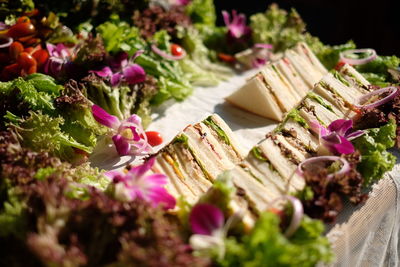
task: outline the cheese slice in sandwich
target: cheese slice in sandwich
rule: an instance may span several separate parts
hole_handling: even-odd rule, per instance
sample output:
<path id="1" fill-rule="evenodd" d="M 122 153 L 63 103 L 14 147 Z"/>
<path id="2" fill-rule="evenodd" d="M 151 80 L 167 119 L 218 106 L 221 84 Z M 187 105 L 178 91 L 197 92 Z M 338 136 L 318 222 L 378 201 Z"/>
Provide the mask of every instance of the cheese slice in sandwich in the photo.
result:
<path id="1" fill-rule="evenodd" d="M 276 98 L 265 85 L 262 75 L 256 75 L 247 81 L 243 86 L 226 98 L 226 102 L 227 101 L 236 106 L 240 108 L 253 113 L 261 116 L 267 118 L 277 121 L 281 121 L 283 117 L 284 112 L 279 106 L 276 100 Z"/>
<path id="2" fill-rule="evenodd" d="M 289 82 L 285 79 L 283 75 L 279 73 L 276 67 L 271 64 L 266 65 L 261 71 L 266 86 L 271 92 L 275 97 L 278 104 L 283 112 L 287 112 L 297 105 L 301 98 L 292 87 Z"/>
<path id="3" fill-rule="evenodd" d="M 269 135 L 259 146 L 261 151 L 285 180 L 288 184 L 296 190 L 300 190 L 304 188 L 305 184 L 304 179 L 296 173 L 297 165 L 304 160 L 304 156 L 300 153 L 287 142 L 282 136 L 276 135 Z"/>
<path id="4" fill-rule="evenodd" d="M 370 88 L 370 83 L 356 70 L 351 66 L 347 64 L 343 65 L 345 66 L 342 66 L 339 72 L 342 76 L 343 78 L 349 82 L 351 86 L 357 89 L 362 93 L 364 94 L 368 93 L 371 89 Z"/>
<path id="5" fill-rule="evenodd" d="M 239 142 L 230 128 L 222 118 L 216 114 L 212 114 L 201 122 L 210 129 L 211 134 L 218 140 L 227 157 L 228 157 L 230 161 L 236 164 L 242 161 L 246 155 L 246 152 Z"/>
<path id="6" fill-rule="evenodd" d="M 275 63 L 277 67 L 280 71 L 290 83 L 292 86 L 298 93 L 302 97 L 304 97 L 308 92 L 311 88 L 305 82 L 301 77 L 294 67 L 287 58 L 283 57 L 283 58 L 279 60 Z"/>
<path id="7" fill-rule="evenodd" d="M 319 71 L 322 74 L 320 75 L 324 75 L 328 73 L 328 71 L 319 60 L 316 56 L 311 50 L 306 43 L 302 42 L 301 42 L 297 44 L 294 49 L 296 50 L 298 54 L 303 56 L 303 58 L 307 58 L 310 63 L 314 66 L 315 70 Z"/>

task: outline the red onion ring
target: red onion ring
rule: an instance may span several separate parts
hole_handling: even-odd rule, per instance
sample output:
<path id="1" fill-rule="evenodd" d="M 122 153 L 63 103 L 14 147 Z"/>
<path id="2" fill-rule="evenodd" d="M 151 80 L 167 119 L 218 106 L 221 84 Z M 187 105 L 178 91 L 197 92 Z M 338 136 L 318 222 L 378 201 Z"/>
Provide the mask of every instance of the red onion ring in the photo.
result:
<path id="1" fill-rule="evenodd" d="M 351 65 L 358 65 L 365 64 L 373 60 L 377 57 L 376 51 L 373 49 L 368 48 L 366 49 L 355 49 L 347 50 L 343 52 L 340 53 L 340 61 L 347 63 Z M 366 52 L 370 52 L 371 55 L 366 58 L 360 59 L 353 59 L 346 57 L 346 55 L 354 53 L 368 53 Z"/>
<path id="2" fill-rule="evenodd" d="M 309 158 L 300 163 L 296 171 L 298 175 L 304 176 L 304 173 L 302 169 L 303 165 L 305 164 L 322 161 L 338 161 L 338 160 L 342 162 L 342 167 L 339 171 L 327 175 L 327 179 L 331 179 L 332 178 L 336 175 L 341 175 L 346 173 L 350 170 L 350 166 L 348 162 L 343 158 L 336 156 L 317 156 L 319 157 L 315 157 Z"/>
<path id="3" fill-rule="evenodd" d="M 0 36 L 0 40 L 5 40 L 6 42 L 2 44 L 0 44 L 0 49 L 3 48 L 9 47 L 13 42 L 13 38 L 5 36 Z"/>
<path id="4" fill-rule="evenodd" d="M 397 87 L 392 86 L 388 87 L 387 87 L 373 91 L 358 98 L 354 106 L 358 108 L 366 109 L 370 108 L 374 108 L 381 105 L 386 103 L 391 100 L 398 95 L 399 91 Z M 389 95 L 384 98 L 370 104 L 365 104 L 367 105 L 359 104 L 363 102 L 364 102 L 370 98 L 371 96 L 378 95 L 379 95 L 384 93 L 392 91 Z"/>
<path id="5" fill-rule="evenodd" d="M 262 43 L 255 43 L 253 47 L 256 48 L 271 49 L 273 49 L 273 45 L 272 44 Z"/>
<path id="6" fill-rule="evenodd" d="M 304 214 L 304 211 L 303 206 L 300 200 L 295 197 L 289 195 L 285 195 L 278 198 L 271 202 L 271 204 L 283 199 L 283 200 L 287 200 L 291 202 L 293 209 L 293 214 L 289 225 L 286 230 L 284 234 L 287 238 L 294 234 L 300 225 Z"/>
<path id="7" fill-rule="evenodd" d="M 178 56 L 174 56 L 165 52 L 161 50 L 154 44 L 152 44 L 151 47 L 152 51 L 160 56 L 169 60 L 179 60 L 183 59 L 186 55 L 186 52 L 183 50 L 184 51 L 182 55 Z"/>

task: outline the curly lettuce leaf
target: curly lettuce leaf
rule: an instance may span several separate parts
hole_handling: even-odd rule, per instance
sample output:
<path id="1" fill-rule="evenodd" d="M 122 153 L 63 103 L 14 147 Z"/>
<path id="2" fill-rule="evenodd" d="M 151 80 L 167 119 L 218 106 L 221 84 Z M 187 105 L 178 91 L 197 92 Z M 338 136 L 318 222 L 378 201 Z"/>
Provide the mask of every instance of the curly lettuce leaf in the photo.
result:
<path id="1" fill-rule="evenodd" d="M 328 262 L 332 260 L 333 256 L 329 242 L 323 235 L 324 227 L 321 221 L 311 219 L 305 216 L 302 220 L 301 225 L 291 238 L 287 238 L 283 235 L 279 226 L 280 222 L 279 218 L 276 214 L 267 212 L 262 214 L 250 234 L 243 237 L 241 241 L 231 238 L 227 239 L 225 257 L 216 261 L 221 266 L 314 266 L 319 262 Z"/>
<path id="2" fill-rule="evenodd" d="M 355 66 L 356 70 L 362 73 L 367 80 L 372 84 L 384 87 L 388 85 L 392 81 L 392 77 L 388 70 L 391 69 L 397 69 L 400 64 L 400 58 L 393 56 L 377 56 L 377 58 L 365 64 Z"/>
<path id="3" fill-rule="evenodd" d="M 381 179 L 386 172 L 391 170 L 396 162 L 396 157 L 386 150 L 395 145 L 396 131 L 396 123 L 392 120 L 387 124 L 379 128 L 375 128 L 366 130 L 366 134 L 358 138 L 353 141 L 355 148 L 359 150 L 362 156 L 361 161 L 358 165 L 357 168 L 364 178 L 364 183 L 367 187 L 377 180 Z"/>
<path id="4" fill-rule="evenodd" d="M 344 44 L 331 46 L 329 45 L 323 45 L 323 44 L 319 42 L 312 43 L 308 43 L 313 52 L 314 52 L 323 65 L 329 70 L 334 68 L 337 64 L 339 62 L 340 54 L 343 51 L 351 49 L 355 49 L 356 47 L 353 41 L 348 41 L 348 42 Z"/>
<path id="5" fill-rule="evenodd" d="M 190 17 L 193 23 L 198 24 L 202 24 L 211 26 L 215 26 L 216 20 L 216 13 L 215 9 L 214 2 L 213 0 L 192 0 L 186 7 L 186 12 Z"/>
<path id="6" fill-rule="evenodd" d="M 253 32 L 252 37 L 254 43 L 265 43 L 272 44 L 275 52 L 280 52 L 292 47 L 299 42 L 304 41 L 308 43 L 319 42 L 318 38 L 313 37 L 305 32 L 306 25 L 294 8 L 289 12 L 279 8 L 277 4 L 271 4 L 265 13 L 259 13 L 255 14 L 250 17 L 250 26 Z"/>
<path id="7" fill-rule="evenodd" d="M 20 136 L 21 142 L 24 146 L 28 147 L 35 151 L 44 151 L 56 156 L 64 160 L 77 163 L 81 161 L 84 153 L 91 153 L 93 148 L 78 142 L 67 133 L 62 130 L 62 126 L 65 120 L 61 117 L 52 117 L 46 114 L 39 112 L 31 112 L 29 117 L 25 119 L 21 119 L 17 124 L 11 124 L 8 126 Z"/>

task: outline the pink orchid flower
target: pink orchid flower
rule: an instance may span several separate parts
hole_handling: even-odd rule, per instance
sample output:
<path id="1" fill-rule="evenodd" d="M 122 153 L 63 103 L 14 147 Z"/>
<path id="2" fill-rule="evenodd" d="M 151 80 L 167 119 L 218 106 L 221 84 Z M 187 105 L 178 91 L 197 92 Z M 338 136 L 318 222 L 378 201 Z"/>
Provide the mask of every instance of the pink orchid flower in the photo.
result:
<path id="1" fill-rule="evenodd" d="M 246 18 L 244 14 L 237 14 L 237 10 L 232 10 L 232 21 L 230 15 L 227 11 L 223 10 L 222 13 L 225 25 L 227 26 L 228 30 L 228 37 L 233 39 L 235 40 L 243 38 L 247 38 L 250 37 L 251 32 L 251 28 L 250 27 L 246 25 Z"/>
<path id="2" fill-rule="evenodd" d="M 184 6 L 188 5 L 191 1 L 192 0 L 169 0 L 169 3 L 172 5 L 180 6 Z"/>
<path id="3" fill-rule="evenodd" d="M 127 120 L 121 121 L 115 116 L 109 114 L 103 109 L 96 105 L 92 105 L 92 113 L 96 121 L 101 124 L 107 127 L 112 129 L 113 134 L 112 139 L 115 145 L 117 151 L 120 156 L 129 155 L 141 155 L 148 154 L 152 152 L 152 148 L 148 142 L 147 137 L 145 133 L 141 124 L 141 118 L 135 114 L 131 115 Z"/>
<path id="4" fill-rule="evenodd" d="M 139 83 L 144 82 L 146 78 L 146 74 L 143 68 L 139 64 L 132 63 L 137 57 L 143 53 L 143 50 L 138 50 L 132 57 L 129 61 L 128 54 L 124 52 L 117 55 L 114 60 L 110 62 L 110 66 L 105 67 L 99 71 L 91 71 L 101 77 L 108 78 L 112 86 L 118 86 L 123 80 L 129 84 L 135 84 Z"/>
<path id="5" fill-rule="evenodd" d="M 189 241 L 191 246 L 194 250 L 199 251 L 208 252 L 206 251 L 217 249 L 221 258 L 225 252 L 224 238 L 226 235 L 227 230 L 229 226 L 224 226 L 225 219 L 223 214 L 221 210 L 217 207 L 210 204 L 202 203 L 196 205 L 193 207 L 189 217 L 189 221 L 193 235 L 191 236 Z"/>
<path id="6" fill-rule="evenodd" d="M 154 164 L 156 158 L 152 157 L 142 165 L 132 168 L 126 173 L 118 171 L 109 171 L 104 174 L 112 180 L 112 185 L 114 188 L 114 193 L 116 198 L 122 201 L 132 201 L 136 199 L 141 199 L 150 203 L 154 206 L 162 205 L 167 209 L 172 209 L 176 206 L 176 201 L 174 197 L 170 195 L 164 187 L 167 183 L 167 176 L 163 174 L 158 174 L 158 173 L 147 175 L 146 174 Z"/>
<path id="7" fill-rule="evenodd" d="M 340 154 L 349 154 L 353 153 L 355 149 L 353 145 L 350 141 L 364 134 L 362 130 L 353 131 L 352 127 L 354 122 L 351 120 L 339 119 L 334 121 L 326 128 L 322 126 L 319 122 L 314 120 L 309 123 L 310 126 L 313 131 L 319 134 L 319 138 L 320 144 L 327 148 L 331 153 Z"/>
<path id="8" fill-rule="evenodd" d="M 44 71 L 47 74 L 57 77 L 61 77 L 67 73 L 68 68 L 72 63 L 72 59 L 74 55 L 72 51 L 68 47 L 61 43 L 54 45 L 47 42 L 46 47 L 49 53 L 49 57 L 45 64 Z"/>

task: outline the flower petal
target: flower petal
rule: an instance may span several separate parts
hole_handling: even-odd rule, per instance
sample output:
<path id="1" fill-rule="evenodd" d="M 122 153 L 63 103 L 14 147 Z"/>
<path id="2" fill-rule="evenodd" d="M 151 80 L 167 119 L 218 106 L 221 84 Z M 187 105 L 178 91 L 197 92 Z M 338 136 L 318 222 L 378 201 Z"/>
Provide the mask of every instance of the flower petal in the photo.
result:
<path id="1" fill-rule="evenodd" d="M 327 129 L 323 126 L 316 120 L 311 120 L 313 121 L 309 121 L 308 124 L 310 126 L 311 130 L 318 134 L 319 136 L 323 136 L 328 134 L 328 133 Z"/>
<path id="2" fill-rule="evenodd" d="M 116 74 L 112 74 L 111 77 L 110 82 L 113 87 L 118 85 L 120 82 L 123 76 L 121 73 L 114 73 Z"/>
<path id="3" fill-rule="evenodd" d="M 90 71 L 96 74 L 101 77 L 110 77 L 114 74 L 113 73 L 110 67 L 107 66 L 102 69 L 103 70 L 97 71 Z"/>
<path id="4" fill-rule="evenodd" d="M 122 156 L 129 155 L 130 153 L 131 146 L 129 142 L 122 136 L 118 134 L 112 137 L 112 139 L 115 145 L 117 151 L 120 156 Z"/>
<path id="5" fill-rule="evenodd" d="M 230 14 L 225 10 L 223 10 L 222 13 L 223 19 L 226 26 L 230 25 Z"/>
<path id="6" fill-rule="evenodd" d="M 132 115 L 125 121 L 129 122 L 139 125 L 141 125 L 141 120 L 140 116 L 139 116 L 135 114 Z"/>
<path id="7" fill-rule="evenodd" d="M 189 221 L 191 226 L 192 232 L 196 234 L 211 235 L 216 231 L 222 228 L 224 223 L 224 216 L 221 210 L 215 206 L 210 204 L 198 204 L 194 206 L 190 214 Z"/>
<path id="8" fill-rule="evenodd" d="M 352 140 L 357 138 L 365 134 L 365 132 L 361 130 L 358 130 L 353 132 L 349 134 L 348 133 L 345 137 L 349 140 Z"/>
<path id="9" fill-rule="evenodd" d="M 132 64 L 123 69 L 123 74 L 125 79 L 128 83 L 129 84 L 134 84 L 144 82 L 146 78 L 146 74 L 144 70 L 140 65 L 136 64 Z"/>
<path id="10" fill-rule="evenodd" d="M 328 130 L 332 132 L 337 132 L 339 135 L 344 136 L 348 130 L 352 128 L 353 122 L 352 120 L 339 119 L 334 121 L 328 126 Z"/>
<path id="11" fill-rule="evenodd" d="M 119 52 L 110 62 L 110 66 L 115 70 L 119 70 L 128 64 L 128 59 L 129 55 L 125 52 Z"/>
<path id="12" fill-rule="evenodd" d="M 139 177 L 143 176 L 147 171 L 151 169 L 151 168 L 154 164 L 155 160 L 155 157 L 152 157 L 149 159 L 141 165 L 135 167 L 130 169 L 129 172 L 129 174 L 134 176 Z"/>
<path id="13" fill-rule="evenodd" d="M 124 174 L 119 171 L 108 171 L 104 173 L 104 175 L 112 180 L 114 180 L 114 178 L 117 178 L 118 180 L 118 177 L 123 176 L 123 175 Z"/>
<path id="14" fill-rule="evenodd" d="M 145 177 L 146 183 L 150 187 L 161 187 L 167 184 L 168 178 L 165 174 L 155 173 L 156 174 L 152 174 Z"/>
<path id="15" fill-rule="evenodd" d="M 340 139 L 341 139 L 341 143 L 333 145 L 334 151 L 332 152 L 336 152 L 340 154 L 349 154 L 353 153 L 355 149 L 354 148 L 353 144 L 344 137 L 341 136 Z"/>
<path id="16" fill-rule="evenodd" d="M 172 209 L 176 206 L 176 201 L 174 197 L 168 193 L 166 189 L 162 187 L 154 187 L 148 192 L 147 196 L 146 196 L 153 205 L 157 205 L 161 204 L 166 209 Z"/>
<path id="17" fill-rule="evenodd" d="M 341 143 L 341 136 L 334 132 L 327 135 L 323 136 L 320 137 L 324 143 L 325 143 L 330 145 L 337 144 Z"/>
<path id="18" fill-rule="evenodd" d="M 97 105 L 93 105 L 92 108 L 92 112 L 93 116 L 97 122 L 103 125 L 116 130 L 119 126 L 121 123 L 119 119 L 115 116 L 111 115 L 99 106 Z"/>

